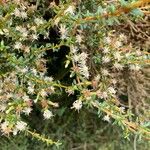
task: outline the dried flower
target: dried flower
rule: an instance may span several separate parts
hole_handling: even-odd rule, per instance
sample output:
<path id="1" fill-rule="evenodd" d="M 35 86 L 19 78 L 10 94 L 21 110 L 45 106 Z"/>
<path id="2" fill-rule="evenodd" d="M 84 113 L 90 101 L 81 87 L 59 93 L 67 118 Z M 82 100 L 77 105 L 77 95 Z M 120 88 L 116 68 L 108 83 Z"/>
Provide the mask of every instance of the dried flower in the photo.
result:
<path id="1" fill-rule="evenodd" d="M 3 134 L 8 134 L 8 136 L 11 131 L 12 133 L 12 130 L 9 126 L 9 124 L 6 120 L 5 122 L 1 123 L 1 130 Z"/>

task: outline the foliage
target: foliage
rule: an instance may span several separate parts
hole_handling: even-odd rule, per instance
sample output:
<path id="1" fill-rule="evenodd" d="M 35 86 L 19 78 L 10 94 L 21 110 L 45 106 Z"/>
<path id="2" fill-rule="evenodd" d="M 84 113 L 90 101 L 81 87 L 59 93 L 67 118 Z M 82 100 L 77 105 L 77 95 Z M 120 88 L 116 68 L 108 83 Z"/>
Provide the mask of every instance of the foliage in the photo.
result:
<path id="1" fill-rule="evenodd" d="M 123 0 L 116 2 L 104 0 L 70 1 L 72 0 L 60 1 L 57 5 L 53 2 L 39 0 L 33 1 L 14 0 L 12 1 L 2 1 L 0 7 L 0 60 L 1 64 L 0 69 L 0 116 L 1 130 L 2 134 L 6 136 L 10 135 L 14 136 L 21 132 L 28 134 L 50 145 L 60 146 L 58 132 L 62 128 L 57 128 L 63 121 L 65 127 L 64 115 L 66 112 L 68 116 L 76 111 L 76 115 L 79 117 L 82 111 L 90 111 L 97 115 L 100 119 L 109 123 L 115 125 L 115 128 L 119 127 L 124 131 L 121 135 L 128 139 L 135 135 L 139 138 L 150 139 L 149 119 L 150 113 L 149 105 L 148 88 L 149 84 L 144 88 L 138 81 L 138 76 L 144 76 L 142 70 L 149 67 L 149 54 L 148 49 L 140 49 L 130 42 L 127 35 L 118 32 L 113 28 L 129 21 L 133 28 L 132 21 L 136 22 L 140 22 L 147 13 L 143 8 L 147 10 L 149 0 L 143 0 L 127 2 Z M 136 74 L 135 83 L 137 91 L 142 93 L 135 98 L 131 97 L 137 94 L 132 91 L 130 95 L 126 96 L 128 100 L 126 101 L 119 99 L 125 94 L 119 95 L 120 86 L 118 85 L 120 80 L 115 73 L 120 73 L 130 79 L 128 75 L 132 76 Z M 43 120 L 50 119 L 52 128 L 55 128 L 56 137 L 56 141 L 51 140 L 51 137 L 46 137 L 41 129 Z M 34 129 L 42 131 L 41 135 L 35 132 Z M 130 87 L 134 87 L 134 83 L 129 81 Z M 146 78 L 149 82 L 149 78 L 146 73 Z M 135 106 L 137 105 L 140 104 L 140 109 Z M 84 120 L 80 123 L 84 125 Z M 54 124 L 60 122 L 55 126 Z"/>

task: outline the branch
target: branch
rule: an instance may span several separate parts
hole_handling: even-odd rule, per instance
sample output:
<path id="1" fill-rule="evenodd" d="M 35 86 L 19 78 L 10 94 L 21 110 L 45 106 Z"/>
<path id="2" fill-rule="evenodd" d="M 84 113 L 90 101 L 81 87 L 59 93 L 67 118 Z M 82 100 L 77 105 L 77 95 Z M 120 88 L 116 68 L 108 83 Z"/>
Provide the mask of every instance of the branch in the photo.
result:
<path id="1" fill-rule="evenodd" d="M 136 2 L 131 3 L 126 6 L 122 7 L 119 7 L 115 12 L 110 14 L 110 13 L 105 14 L 99 17 L 102 17 L 100 18 L 107 17 L 105 18 L 109 17 L 114 16 L 119 16 L 123 13 L 128 13 L 134 9 L 141 7 L 145 5 L 149 5 L 147 4 L 150 3 L 150 0 L 139 0 Z M 95 17 L 87 17 L 82 20 L 87 20 L 85 21 L 90 20 L 94 20 L 98 18 Z"/>

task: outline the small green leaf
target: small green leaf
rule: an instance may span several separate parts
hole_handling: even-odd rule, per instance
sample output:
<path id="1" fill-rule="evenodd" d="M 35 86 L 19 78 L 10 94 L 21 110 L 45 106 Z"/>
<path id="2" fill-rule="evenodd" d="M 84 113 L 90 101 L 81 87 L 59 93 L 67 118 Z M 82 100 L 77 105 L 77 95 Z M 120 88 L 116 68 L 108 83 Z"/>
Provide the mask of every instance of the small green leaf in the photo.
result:
<path id="1" fill-rule="evenodd" d="M 131 15 L 132 14 L 136 16 L 143 16 L 144 15 L 142 11 L 139 9 L 134 9 L 131 11 Z"/>

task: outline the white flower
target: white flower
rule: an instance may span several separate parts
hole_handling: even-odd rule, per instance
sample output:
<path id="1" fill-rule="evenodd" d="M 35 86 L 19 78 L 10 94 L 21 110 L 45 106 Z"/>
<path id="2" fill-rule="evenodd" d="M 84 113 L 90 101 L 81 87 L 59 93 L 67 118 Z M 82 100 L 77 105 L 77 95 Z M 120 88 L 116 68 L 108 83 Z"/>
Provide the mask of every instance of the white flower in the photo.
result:
<path id="1" fill-rule="evenodd" d="M 80 57 L 82 61 L 86 61 L 86 60 L 88 56 L 88 54 L 84 52 L 83 51 L 80 55 Z"/>
<path id="2" fill-rule="evenodd" d="M 116 41 L 114 44 L 116 49 L 117 48 L 118 48 L 122 46 L 122 43 L 120 41 Z"/>
<path id="3" fill-rule="evenodd" d="M 13 93 L 7 93 L 7 99 L 12 98 L 14 96 Z"/>
<path id="4" fill-rule="evenodd" d="M 67 88 L 66 93 L 68 93 L 68 97 L 69 96 L 74 94 L 74 90 L 72 89 L 68 89 Z"/>
<path id="5" fill-rule="evenodd" d="M 102 59 L 102 62 L 105 63 L 106 63 L 110 62 L 110 58 L 108 56 L 104 56 Z"/>
<path id="6" fill-rule="evenodd" d="M 22 131 L 26 129 L 27 123 L 26 123 L 22 121 L 17 121 L 16 125 L 16 129 Z"/>
<path id="7" fill-rule="evenodd" d="M 29 46 L 25 46 L 24 48 L 24 52 L 29 53 L 30 51 L 30 47 Z"/>
<path id="8" fill-rule="evenodd" d="M 73 60 L 76 62 L 78 62 L 80 60 L 80 56 L 76 54 L 73 56 Z"/>
<path id="9" fill-rule="evenodd" d="M 114 67 L 119 70 L 122 70 L 123 69 L 123 65 L 119 64 L 120 63 L 115 62 Z"/>
<path id="10" fill-rule="evenodd" d="M 21 13 L 19 9 L 17 8 L 15 8 L 14 13 L 15 16 L 17 17 L 21 17 Z"/>
<path id="11" fill-rule="evenodd" d="M 43 115 L 45 119 L 49 119 L 53 117 L 54 116 L 51 111 L 47 110 L 45 110 L 43 114 Z"/>
<path id="12" fill-rule="evenodd" d="M 129 52 L 128 51 L 125 55 L 126 59 L 127 58 L 131 56 Z"/>
<path id="13" fill-rule="evenodd" d="M 25 11 L 21 11 L 23 12 L 20 12 L 21 17 L 24 19 L 28 18 L 27 17 L 27 13 Z"/>
<path id="14" fill-rule="evenodd" d="M 3 32 L 5 35 L 9 35 L 9 30 L 5 28 L 4 27 Z"/>
<path id="15" fill-rule="evenodd" d="M 89 74 L 88 68 L 85 64 L 84 66 L 79 67 L 80 72 L 84 77 L 88 79 L 90 75 Z"/>
<path id="16" fill-rule="evenodd" d="M 39 37 L 35 34 L 32 34 L 32 38 L 33 40 L 37 40 L 38 38 Z"/>
<path id="17" fill-rule="evenodd" d="M 16 128 L 13 130 L 13 135 L 17 135 L 18 131 Z"/>
<path id="18" fill-rule="evenodd" d="M 113 54 L 115 59 L 117 59 L 119 62 L 122 58 L 122 57 L 118 51 Z"/>
<path id="19" fill-rule="evenodd" d="M 66 26 L 61 24 L 59 30 L 59 31 L 61 35 L 61 39 L 66 39 L 67 38 L 67 34 L 68 32 Z"/>
<path id="20" fill-rule="evenodd" d="M 110 51 L 108 47 L 104 47 L 103 52 L 105 54 L 106 54 Z"/>
<path id="21" fill-rule="evenodd" d="M 9 30 L 5 28 L 3 29 L 4 33 L 9 33 Z"/>
<path id="22" fill-rule="evenodd" d="M 119 38 L 121 41 L 126 41 L 127 37 L 123 34 L 121 34 L 120 33 Z"/>
<path id="23" fill-rule="evenodd" d="M 106 99 L 108 96 L 107 92 L 102 92 L 101 96 L 99 97 L 102 98 Z"/>
<path id="24" fill-rule="evenodd" d="M 71 13 L 69 14 L 74 15 L 75 7 L 73 6 L 69 6 L 64 12 L 64 14 L 68 14 Z"/>
<path id="25" fill-rule="evenodd" d="M 121 113 L 125 113 L 125 107 L 120 107 L 120 111 Z"/>
<path id="26" fill-rule="evenodd" d="M 94 77 L 94 80 L 97 82 L 101 81 L 100 80 L 100 75 L 98 73 L 98 75 Z"/>
<path id="27" fill-rule="evenodd" d="M 109 74 L 108 70 L 104 69 L 102 69 L 102 73 L 104 76 L 108 76 Z"/>
<path id="28" fill-rule="evenodd" d="M 3 112 L 6 110 L 7 106 L 6 104 L 1 104 L 0 107 L 0 111 Z"/>
<path id="29" fill-rule="evenodd" d="M 50 82 L 54 81 L 53 80 L 53 78 L 51 77 L 45 77 L 44 80 Z"/>
<path id="30" fill-rule="evenodd" d="M 19 5 L 20 4 L 20 0 L 13 0 L 14 3 Z"/>
<path id="31" fill-rule="evenodd" d="M 1 124 L 1 129 L 3 133 L 7 133 L 7 131 L 9 123 L 6 121 L 2 123 Z"/>
<path id="32" fill-rule="evenodd" d="M 86 55 L 88 54 L 84 52 L 78 55 L 76 53 L 73 57 L 74 61 L 79 63 L 78 64 L 78 65 L 81 76 L 82 74 L 85 78 L 89 78 L 90 75 L 89 74 L 88 68 L 86 64 L 86 60 L 88 55 Z"/>
<path id="33" fill-rule="evenodd" d="M 56 6 L 56 5 L 55 1 L 51 1 L 53 2 L 50 2 L 50 8 Z"/>
<path id="34" fill-rule="evenodd" d="M 142 68 L 137 64 L 133 64 L 131 65 L 130 66 L 130 70 L 137 71 L 138 71 Z"/>
<path id="35" fill-rule="evenodd" d="M 44 39 L 49 39 L 49 32 L 46 32 L 44 36 Z"/>
<path id="36" fill-rule="evenodd" d="M 111 42 L 111 38 L 109 37 L 105 37 L 105 42 L 108 44 L 112 43 Z"/>
<path id="37" fill-rule="evenodd" d="M 79 33 L 77 36 L 76 34 L 76 42 L 80 44 L 83 40 L 83 35 L 82 37 Z"/>
<path id="38" fill-rule="evenodd" d="M 28 68 L 26 67 L 22 69 L 19 68 L 19 72 L 20 70 L 23 74 L 24 73 L 28 72 Z"/>
<path id="39" fill-rule="evenodd" d="M 74 105 L 70 108 L 73 108 L 79 111 L 82 107 L 82 101 L 81 100 L 77 100 L 72 104 Z"/>
<path id="40" fill-rule="evenodd" d="M 22 35 L 23 38 L 26 38 L 28 36 L 28 32 L 23 32 Z"/>
<path id="41" fill-rule="evenodd" d="M 51 85 L 48 89 L 48 93 L 50 94 L 55 92 L 55 88 L 52 86 Z"/>
<path id="42" fill-rule="evenodd" d="M 28 92 L 29 94 L 33 94 L 34 92 L 34 87 L 29 86 L 28 88 Z"/>
<path id="43" fill-rule="evenodd" d="M 114 85 L 118 82 L 117 81 L 116 79 L 113 79 L 111 80 Z"/>
<path id="44" fill-rule="evenodd" d="M 78 48 L 75 46 L 71 45 L 70 48 L 72 53 L 75 54 L 78 52 Z"/>
<path id="45" fill-rule="evenodd" d="M 18 27 L 17 25 L 16 30 L 20 31 L 21 34 L 22 32 L 22 37 L 24 37 L 24 38 L 28 36 L 28 32 L 26 28 L 19 26 Z"/>
<path id="46" fill-rule="evenodd" d="M 37 70 L 34 68 L 32 68 L 31 71 L 34 75 L 37 75 Z"/>
<path id="47" fill-rule="evenodd" d="M 32 109 L 30 107 L 26 107 L 23 111 L 26 115 L 29 115 L 31 113 Z"/>
<path id="48" fill-rule="evenodd" d="M 20 26 L 16 28 L 16 30 L 17 28 L 19 32 L 20 30 L 20 32 L 26 34 L 24 33 L 28 32 L 26 28 L 24 27 L 20 27 Z"/>
<path id="49" fill-rule="evenodd" d="M 113 87 L 109 87 L 108 89 L 109 93 L 114 94 L 116 93 L 116 91 Z"/>
<path id="50" fill-rule="evenodd" d="M 46 97 L 47 95 L 47 93 L 43 88 L 40 93 L 40 94 L 42 97 Z"/>
<path id="51" fill-rule="evenodd" d="M 36 26 L 33 26 L 29 29 L 31 30 L 35 32 L 36 32 Z"/>
<path id="52" fill-rule="evenodd" d="M 15 42 L 14 48 L 17 49 L 21 49 L 23 45 L 22 44 L 21 42 Z"/>
<path id="53" fill-rule="evenodd" d="M 103 117 L 103 120 L 109 122 L 110 122 L 110 118 L 109 115 L 107 115 Z"/>
<path id="54" fill-rule="evenodd" d="M 44 23 L 42 19 L 40 18 L 35 18 L 34 21 L 36 24 L 36 25 L 40 25 Z"/>
<path id="55" fill-rule="evenodd" d="M 28 95 L 25 95 L 21 98 L 26 102 L 30 101 L 30 99 Z"/>
<path id="56" fill-rule="evenodd" d="M 3 35 L 4 33 L 0 28 L 0 35 Z"/>
<path id="57" fill-rule="evenodd" d="M 22 27 L 20 26 L 16 26 L 16 30 L 19 31 L 23 30 L 22 29 Z"/>
<path id="58" fill-rule="evenodd" d="M 136 53 L 137 56 L 141 56 L 142 54 L 143 53 L 139 50 L 137 50 Z"/>

